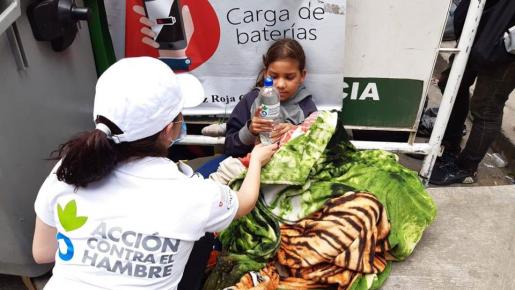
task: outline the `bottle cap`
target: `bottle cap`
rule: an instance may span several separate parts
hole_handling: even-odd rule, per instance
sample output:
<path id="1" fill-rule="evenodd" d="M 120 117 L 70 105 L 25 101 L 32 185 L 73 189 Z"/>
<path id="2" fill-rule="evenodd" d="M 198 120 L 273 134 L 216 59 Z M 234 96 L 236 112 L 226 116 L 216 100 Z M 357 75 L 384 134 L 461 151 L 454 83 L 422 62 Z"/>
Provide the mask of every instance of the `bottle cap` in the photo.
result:
<path id="1" fill-rule="evenodd" d="M 266 76 L 268 77 L 265 77 L 264 82 L 264 86 L 269 87 L 273 86 L 273 80 L 270 76 Z"/>

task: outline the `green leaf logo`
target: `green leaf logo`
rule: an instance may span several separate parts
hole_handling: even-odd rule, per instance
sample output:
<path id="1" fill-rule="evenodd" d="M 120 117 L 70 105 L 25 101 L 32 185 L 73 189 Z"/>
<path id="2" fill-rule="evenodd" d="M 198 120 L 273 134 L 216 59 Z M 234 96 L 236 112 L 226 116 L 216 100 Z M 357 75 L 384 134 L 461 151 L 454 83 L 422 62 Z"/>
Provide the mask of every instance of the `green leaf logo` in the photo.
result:
<path id="1" fill-rule="evenodd" d="M 59 203 L 58 206 L 58 217 L 60 222 L 62 226 L 65 230 L 67 232 L 75 230 L 83 226 L 87 222 L 88 217 L 84 216 L 77 216 L 77 206 L 75 200 L 70 200 L 63 209 Z"/>

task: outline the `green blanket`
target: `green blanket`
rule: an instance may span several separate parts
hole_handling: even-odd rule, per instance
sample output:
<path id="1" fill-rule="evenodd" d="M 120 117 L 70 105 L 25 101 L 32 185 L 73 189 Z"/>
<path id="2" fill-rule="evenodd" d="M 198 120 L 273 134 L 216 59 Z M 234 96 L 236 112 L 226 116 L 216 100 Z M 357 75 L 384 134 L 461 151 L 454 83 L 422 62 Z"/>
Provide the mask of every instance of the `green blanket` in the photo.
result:
<path id="1" fill-rule="evenodd" d="M 430 225 L 436 215 L 436 206 L 420 181 L 416 172 L 409 170 L 398 163 L 394 154 L 379 150 L 367 151 L 358 151 L 351 145 L 336 113 L 320 112 L 318 118 L 307 133 L 290 141 L 277 152 L 262 172 L 262 191 L 258 207 L 248 215 L 232 223 L 230 227 L 221 234 L 223 249 L 222 258 L 203 289 L 219 289 L 236 284 L 241 276 L 249 270 L 258 270 L 274 255 L 279 243 L 278 222 L 284 223 L 295 222 L 322 208 L 328 199 L 354 189 L 373 193 L 386 207 L 391 227 L 389 239 L 393 254 L 399 261 L 409 256 L 420 239 L 424 230 Z M 379 288 L 388 275 L 388 270 L 376 277 L 364 277 L 356 282 L 352 289 Z M 226 267 L 226 260 L 236 261 L 245 260 L 241 273 L 236 266 Z M 241 178 L 231 183 L 234 190 L 238 189 L 241 183 Z M 228 270 L 232 275 L 226 275 Z"/>

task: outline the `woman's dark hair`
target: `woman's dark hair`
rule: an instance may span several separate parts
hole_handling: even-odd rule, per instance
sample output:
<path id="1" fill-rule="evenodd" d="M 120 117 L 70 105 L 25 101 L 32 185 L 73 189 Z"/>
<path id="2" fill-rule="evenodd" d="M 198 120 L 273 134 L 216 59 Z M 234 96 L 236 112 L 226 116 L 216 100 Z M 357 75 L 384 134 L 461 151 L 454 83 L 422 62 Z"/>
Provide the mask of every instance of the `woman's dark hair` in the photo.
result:
<path id="1" fill-rule="evenodd" d="M 124 142 L 117 144 L 108 138 L 104 132 L 96 130 L 82 133 L 61 145 L 56 150 L 51 153 L 50 160 L 63 160 L 57 170 L 57 179 L 68 184 L 78 187 L 85 187 L 92 182 L 98 181 L 110 174 L 117 164 L 132 158 L 140 158 L 148 156 L 166 156 L 167 152 L 167 148 L 163 148 L 157 142 L 160 132 L 146 138 L 131 142 Z M 98 116 L 94 122 L 104 124 L 111 130 L 112 134 L 119 134 L 123 133 L 119 127 L 103 116 Z"/>
<path id="2" fill-rule="evenodd" d="M 263 86 L 263 83 L 265 76 L 266 71 L 271 63 L 280 60 L 288 59 L 292 59 L 298 61 L 300 71 L 304 71 L 306 62 L 304 50 L 303 49 L 299 42 L 293 39 L 286 38 L 277 41 L 270 46 L 267 52 L 263 57 L 263 67 L 261 71 L 258 75 L 256 82 L 256 87 Z"/>

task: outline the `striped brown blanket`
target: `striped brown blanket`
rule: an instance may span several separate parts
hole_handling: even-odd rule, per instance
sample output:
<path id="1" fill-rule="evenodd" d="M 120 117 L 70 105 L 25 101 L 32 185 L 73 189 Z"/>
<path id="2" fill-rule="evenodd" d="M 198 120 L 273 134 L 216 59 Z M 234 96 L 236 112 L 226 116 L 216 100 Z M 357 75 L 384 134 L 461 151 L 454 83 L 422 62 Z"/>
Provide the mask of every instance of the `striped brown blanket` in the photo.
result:
<path id="1" fill-rule="evenodd" d="M 281 239 L 280 248 L 276 255 L 275 263 L 268 264 L 266 268 L 259 272 L 246 274 L 233 289 L 301 289 L 319 289 L 333 285 L 339 289 L 347 289 L 362 275 L 382 272 L 386 268 L 387 261 L 394 258 L 388 254 L 389 247 L 387 239 L 390 228 L 385 207 L 372 194 L 364 192 L 350 192 L 342 196 L 329 200 L 322 209 L 295 224 L 281 226 Z M 281 275 L 276 275 L 276 268 L 278 268 Z"/>

